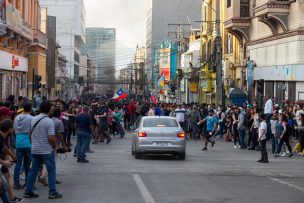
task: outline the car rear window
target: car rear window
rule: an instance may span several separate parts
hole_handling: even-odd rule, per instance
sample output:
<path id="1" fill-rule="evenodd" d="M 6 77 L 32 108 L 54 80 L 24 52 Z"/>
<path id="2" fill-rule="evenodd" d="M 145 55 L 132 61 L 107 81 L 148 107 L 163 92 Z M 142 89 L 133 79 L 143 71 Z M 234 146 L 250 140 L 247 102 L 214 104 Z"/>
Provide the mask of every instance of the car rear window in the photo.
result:
<path id="1" fill-rule="evenodd" d="M 177 120 L 165 118 L 148 118 L 150 119 L 145 119 L 143 122 L 143 127 L 178 127 L 178 125 L 176 121 Z"/>

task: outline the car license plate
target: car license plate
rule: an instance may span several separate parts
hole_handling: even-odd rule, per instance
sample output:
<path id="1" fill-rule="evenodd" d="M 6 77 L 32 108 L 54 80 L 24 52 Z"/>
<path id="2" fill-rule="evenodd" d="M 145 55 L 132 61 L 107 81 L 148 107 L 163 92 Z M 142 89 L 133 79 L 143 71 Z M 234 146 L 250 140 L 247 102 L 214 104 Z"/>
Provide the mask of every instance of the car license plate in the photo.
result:
<path id="1" fill-rule="evenodd" d="M 161 146 L 168 146 L 168 142 L 156 142 L 155 141 L 156 145 Z"/>

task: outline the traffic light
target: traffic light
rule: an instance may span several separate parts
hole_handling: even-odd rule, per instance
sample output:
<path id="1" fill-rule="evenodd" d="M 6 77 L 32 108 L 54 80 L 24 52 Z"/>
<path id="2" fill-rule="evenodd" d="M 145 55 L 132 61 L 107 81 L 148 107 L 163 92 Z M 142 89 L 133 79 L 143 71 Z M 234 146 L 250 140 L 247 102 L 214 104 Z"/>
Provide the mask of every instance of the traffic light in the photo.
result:
<path id="1" fill-rule="evenodd" d="M 35 90 L 39 90 L 42 86 L 41 82 L 42 78 L 40 75 L 34 75 L 34 88 Z"/>
<path id="2" fill-rule="evenodd" d="M 264 80 L 262 79 L 260 80 L 258 80 L 257 83 L 257 91 L 261 93 L 262 95 L 264 92 Z"/>

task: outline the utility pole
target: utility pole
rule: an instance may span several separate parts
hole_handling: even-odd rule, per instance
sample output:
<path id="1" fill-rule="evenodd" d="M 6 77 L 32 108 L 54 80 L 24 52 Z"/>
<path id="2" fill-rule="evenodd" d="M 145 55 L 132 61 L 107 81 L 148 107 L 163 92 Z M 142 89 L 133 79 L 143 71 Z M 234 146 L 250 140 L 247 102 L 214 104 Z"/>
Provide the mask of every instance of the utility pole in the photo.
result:
<path id="1" fill-rule="evenodd" d="M 133 91 L 133 65 L 131 61 L 131 68 L 130 72 L 131 76 L 130 87 L 129 93 L 130 95 Z"/>
<path id="2" fill-rule="evenodd" d="M 220 0 L 217 0 L 216 3 L 216 62 L 217 66 L 216 75 L 216 98 L 218 102 L 218 105 L 224 105 L 223 90 L 222 71 L 222 43 L 220 25 Z"/>
<path id="3" fill-rule="evenodd" d="M 138 91 L 137 92 L 138 89 L 138 75 L 137 77 L 138 71 L 138 65 L 136 62 L 135 67 L 135 94 L 137 97 Z"/>
<path id="4" fill-rule="evenodd" d="M 184 38 L 183 33 L 183 26 L 189 26 L 191 30 L 191 24 L 183 23 L 178 23 L 176 24 L 168 24 L 169 28 L 171 26 L 177 26 L 176 36 L 177 46 L 178 44 L 177 63 L 177 72 L 180 68 L 181 70 L 181 63 L 182 47 L 182 39 Z M 176 79 L 177 81 L 177 91 L 178 103 L 182 103 L 181 94 L 181 87 L 180 85 L 182 78 L 179 78 L 178 75 Z M 169 31 L 168 35 L 169 37 L 170 33 L 175 33 Z"/>

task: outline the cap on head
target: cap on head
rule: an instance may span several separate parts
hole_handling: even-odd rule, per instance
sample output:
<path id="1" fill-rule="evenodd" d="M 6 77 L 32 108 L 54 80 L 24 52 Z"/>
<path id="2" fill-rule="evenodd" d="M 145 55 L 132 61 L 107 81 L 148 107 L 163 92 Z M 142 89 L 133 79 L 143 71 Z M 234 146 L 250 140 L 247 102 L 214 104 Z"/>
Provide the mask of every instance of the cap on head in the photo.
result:
<path id="1" fill-rule="evenodd" d="M 6 107 L 1 107 L 0 110 L 0 116 L 12 116 L 12 112 Z"/>

